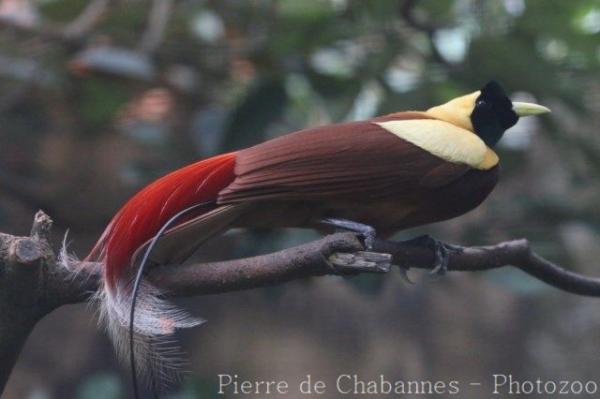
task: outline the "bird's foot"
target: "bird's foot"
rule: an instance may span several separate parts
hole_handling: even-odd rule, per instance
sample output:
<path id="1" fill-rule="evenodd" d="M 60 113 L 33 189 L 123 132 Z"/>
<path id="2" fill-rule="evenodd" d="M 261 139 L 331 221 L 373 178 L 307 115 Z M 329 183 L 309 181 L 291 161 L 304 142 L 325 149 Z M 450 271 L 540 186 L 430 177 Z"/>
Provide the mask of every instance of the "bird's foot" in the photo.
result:
<path id="1" fill-rule="evenodd" d="M 445 275 L 448 270 L 448 266 L 450 258 L 450 253 L 461 254 L 465 249 L 461 246 L 446 243 L 427 235 L 423 235 L 407 241 L 405 242 L 427 247 L 433 249 L 435 256 L 432 270 L 430 272 L 431 275 Z"/>
<path id="2" fill-rule="evenodd" d="M 335 227 L 340 230 L 353 232 L 358 233 L 363 236 L 366 251 L 372 251 L 376 236 L 376 230 L 371 226 L 357 222 L 345 219 L 326 218 L 319 221 L 322 225 L 323 224 Z"/>

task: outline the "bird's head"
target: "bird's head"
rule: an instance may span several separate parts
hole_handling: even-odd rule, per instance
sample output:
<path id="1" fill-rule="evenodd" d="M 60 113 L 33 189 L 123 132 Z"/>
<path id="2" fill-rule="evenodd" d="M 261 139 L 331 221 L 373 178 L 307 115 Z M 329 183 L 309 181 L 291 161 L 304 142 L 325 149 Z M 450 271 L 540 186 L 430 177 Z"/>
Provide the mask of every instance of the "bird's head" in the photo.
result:
<path id="1" fill-rule="evenodd" d="M 506 130 L 515 125 L 519 117 L 543 114 L 551 111 L 547 108 L 537 104 L 518 102 L 513 102 L 508 98 L 500 85 L 494 81 L 490 81 L 479 91 L 453 99 L 446 103 L 429 109 L 426 113 L 432 116 L 468 130 L 478 135 L 489 147 L 493 147 L 500 139 Z"/>

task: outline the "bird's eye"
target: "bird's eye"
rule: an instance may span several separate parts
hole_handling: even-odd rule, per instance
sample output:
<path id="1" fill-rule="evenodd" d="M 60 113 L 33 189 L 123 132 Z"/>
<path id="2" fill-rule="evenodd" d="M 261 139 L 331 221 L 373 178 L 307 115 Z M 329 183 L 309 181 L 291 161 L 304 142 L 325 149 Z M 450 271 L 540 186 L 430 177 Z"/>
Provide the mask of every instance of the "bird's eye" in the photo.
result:
<path id="1" fill-rule="evenodd" d="M 483 100 L 477 100 L 476 102 L 476 106 L 485 106 L 486 104 L 487 103 Z"/>

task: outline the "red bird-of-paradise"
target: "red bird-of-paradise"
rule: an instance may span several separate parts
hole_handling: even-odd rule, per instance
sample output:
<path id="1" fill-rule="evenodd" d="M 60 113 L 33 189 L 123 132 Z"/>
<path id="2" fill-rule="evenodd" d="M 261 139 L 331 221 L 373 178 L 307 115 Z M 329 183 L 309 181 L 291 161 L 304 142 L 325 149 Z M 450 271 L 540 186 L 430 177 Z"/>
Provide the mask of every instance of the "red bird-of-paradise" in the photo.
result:
<path id="1" fill-rule="evenodd" d="M 204 241 L 233 227 L 320 227 L 324 222 L 339 226 L 372 226 L 378 234 L 387 235 L 399 230 L 456 217 L 478 206 L 491 192 L 498 180 L 499 160 L 493 148 L 505 131 L 514 125 L 519 117 L 550 112 L 547 108 L 534 104 L 511 102 L 497 83 L 491 82 L 480 90 L 424 111 L 399 112 L 367 120 L 316 127 L 281 136 L 250 148 L 213 157 L 181 168 L 153 182 L 132 197 L 115 215 L 83 263 L 100 265 L 103 281 L 97 297 L 102 303 L 102 319 L 121 355 L 127 355 L 127 331 L 132 294 L 132 283 L 139 266 L 140 255 L 164 224 L 179 212 L 196 204 L 204 204 L 177 222 L 156 242 L 149 259 L 158 264 L 179 263 L 189 257 Z M 164 361 L 150 345 L 154 339 L 171 333 L 177 328 L 194 326 L 200 322 L 161 299 L 150 283 L 143 281 L 139 294 L 134 330 L 136 335 L 136 354 L 141 368 L 148 369 L 157 361 Z M 65 258 L 65 265 L 73 262 Z"/>

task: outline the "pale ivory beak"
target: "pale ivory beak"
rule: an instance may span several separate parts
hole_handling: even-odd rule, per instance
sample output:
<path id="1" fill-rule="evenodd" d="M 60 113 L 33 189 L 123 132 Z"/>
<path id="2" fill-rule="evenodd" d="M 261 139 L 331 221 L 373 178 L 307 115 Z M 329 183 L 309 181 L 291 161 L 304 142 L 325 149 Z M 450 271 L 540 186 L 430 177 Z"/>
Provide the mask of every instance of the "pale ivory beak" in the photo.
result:
<path id="1" fill-rule="evenodd" d="M 520 102 L 512 102 L 513 108 L 515 112 L 519 117 L 537 115 L 541 114 L 550 113 L 550 109 L 541 105 L 536 104 L 532 103 Z"/>

